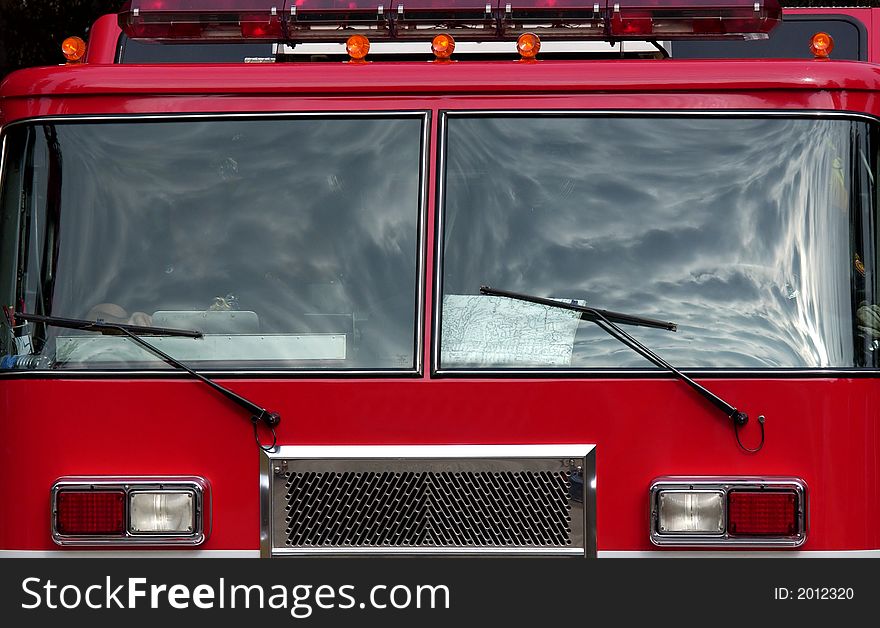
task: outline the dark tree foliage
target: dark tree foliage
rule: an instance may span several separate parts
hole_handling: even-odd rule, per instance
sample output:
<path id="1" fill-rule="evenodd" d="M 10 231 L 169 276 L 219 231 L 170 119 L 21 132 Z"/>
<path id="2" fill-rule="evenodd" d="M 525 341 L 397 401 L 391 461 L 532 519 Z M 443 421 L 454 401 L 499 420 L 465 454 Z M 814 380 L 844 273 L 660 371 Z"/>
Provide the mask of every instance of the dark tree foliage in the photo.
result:
<path id="1" fill-rule="evenodd" d="M 86 38 L 87 30 L 98 16 L 118 11 L 125 0 L 0 0 L 0 77 L 11 71 L 25 67 L 63 63 L 64 59 L 60 51 L 61 42 L 70 35 L 77 35 Z"/>

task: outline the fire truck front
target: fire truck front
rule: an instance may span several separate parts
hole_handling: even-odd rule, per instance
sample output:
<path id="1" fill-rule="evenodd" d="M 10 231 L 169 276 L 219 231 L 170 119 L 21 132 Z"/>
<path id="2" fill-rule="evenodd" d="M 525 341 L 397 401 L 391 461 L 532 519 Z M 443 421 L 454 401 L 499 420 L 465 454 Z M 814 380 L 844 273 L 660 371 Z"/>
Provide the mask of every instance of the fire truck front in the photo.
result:
<path id="1" fill-rule="evenodd" d="M 335 0 L 130 0 L 119 14 L 99 19 L 85 42 L 65 42 L 66 66 L 18 71 L 0 85 L 0 305 L 0 555 L 283 556 L 364 554 L 632 556 L 677 555 L 880 555 L 880 304 L 877 179 L 880 174 L 880 70 L 870 63 L 833 59 L 831 36 L 812 36 L 812 59 L 700 60 L 669 57 L 677 42 L 772 39 L 781 12 L 776 0 L 581 1 Z"/>

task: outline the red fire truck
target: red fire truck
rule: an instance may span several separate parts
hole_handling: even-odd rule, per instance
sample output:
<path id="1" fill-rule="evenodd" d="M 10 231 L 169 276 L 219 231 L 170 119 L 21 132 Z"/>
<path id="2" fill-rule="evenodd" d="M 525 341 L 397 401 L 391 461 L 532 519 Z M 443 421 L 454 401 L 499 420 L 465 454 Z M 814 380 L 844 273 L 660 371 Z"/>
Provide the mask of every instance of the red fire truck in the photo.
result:
<path id="1" fill-rule="evenodd" d="M 811 30 L 798 45 L 804 58 L 708 59 L 690 44 L 773 41 L 782 13 L 776 0 L 390 0 L 129 0 L 118 14 L 99 18 L 84 42 L 65 41 L 66 65 L 17 71 L 0 85 L 2 160 L 0 187 L 0 555 L 265 556 L 378 554 L 637 556 L 701 555 L 880 556 L 880 321 L 877 178 L 880 174 L 880 73 L 867 37 L 855 44 L 856 56 L 834 58 L 853 41 Z"/>

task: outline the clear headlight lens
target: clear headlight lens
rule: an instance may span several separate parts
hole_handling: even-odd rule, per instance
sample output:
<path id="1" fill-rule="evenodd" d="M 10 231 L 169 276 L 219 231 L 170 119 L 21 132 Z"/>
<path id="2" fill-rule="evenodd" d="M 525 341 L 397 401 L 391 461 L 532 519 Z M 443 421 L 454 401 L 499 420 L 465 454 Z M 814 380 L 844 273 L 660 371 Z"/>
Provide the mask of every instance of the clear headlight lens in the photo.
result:
<path id="1" fill-rule="evenodd" d="M 724 532 L 725 504 L 724 493 L 720 491 L 661 491 L 658 496 L 659 514 L 658 523 L 660 533 L 694 533 L 717 534 Z"/>
<path id="2" fill-rule="evenodd" d="M 132 492 L 130 498 L 130 532 L 135 533 L 189 533 L 193 531 L 195 520 L 194 494 L 189 491 L 169 492 Z"/>

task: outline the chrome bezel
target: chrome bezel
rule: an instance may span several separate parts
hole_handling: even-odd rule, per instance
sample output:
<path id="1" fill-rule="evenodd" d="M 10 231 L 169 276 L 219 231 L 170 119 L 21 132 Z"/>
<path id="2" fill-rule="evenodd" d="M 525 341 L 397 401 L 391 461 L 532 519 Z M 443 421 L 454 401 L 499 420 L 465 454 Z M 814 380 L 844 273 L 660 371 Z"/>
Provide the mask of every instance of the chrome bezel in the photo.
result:
<path id="1" fill-rule="evenodd" d="M 123 546 L 140 545 L 159 546 L 176 545 L 197 546 L 203 543 L 210 534 L 212 518 L 212 507 L 210 485 L 204 478 L 196 476 L 67 476 L 56 480 L 51 489 L 50 527 L 53 541 L 60 546 Z M 67 535 L 59 533 L 57 526 L 57 498 L 61 491 L 76 491 L 85 492 L 119 490 L 124 493 L 124 517 L 125 529 L 122 535 Z M 193 494 L 194 522 L 193 529 L 190 533 L 173 532 L 167 533 L 131 532 L 130 498 L 133 493 L 147 492 L 159 490 L 189 493 Z"/>
<path id="2" fill-rule="evenodd" d="M 807 485 L 802 479 L 791 477 L 740 476 L 736 477 L 706 476 L 665 476 L 654 480 L 650 487 L 650 540 L 653 545 L 664 547 L 716 547 L 793 548 L 800 547 L 806 540 L 808 534 L 809 510 Z M 793 491 L 798 497 L 798 518 L 796 534 L 788 536 L 748 535 L 731 535 L 728 531 L 728 495 L 733 490 L 780 491 Z M 659 530 L 659 494 L 664 491 L 719 491 L 723 493 L 723 531 L 716 533 L 669 532 Z"/>
<path id="3" fill-rule="evenodd" d="M 387 445 L 369 446 L 279 446 L 261 453 L 260 484 L 260 554 L 262 558 L 309 556 L 385 556 L 398 555 L 463 556 L 566 556 L 586 558 L 597 558 L 596 523 L 596 444 L 552 444 L 547 445 Z M 379 461 L 389 468 L 418 461 L 428 468 L 443 468 L 451 462 L 458 464 L 485 461 L 520 464 L 557 458 L 582 468 L 583 484 L 582 546 L 569 548 L 441 547 L 296 548 L 286 548 L 278 544 L 273 517 L 275 505 L 273 497 L 274 477 L 289 461 L 320 461 L 323 466 L 342 469 L 353 461 Z"/>

